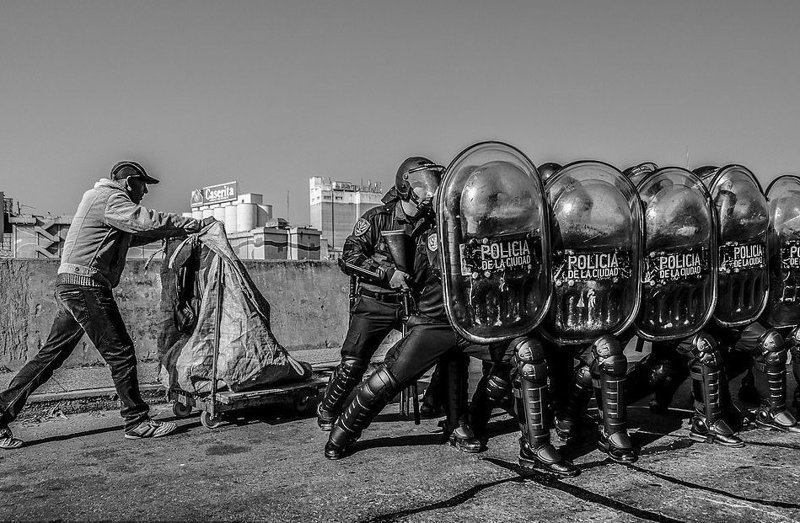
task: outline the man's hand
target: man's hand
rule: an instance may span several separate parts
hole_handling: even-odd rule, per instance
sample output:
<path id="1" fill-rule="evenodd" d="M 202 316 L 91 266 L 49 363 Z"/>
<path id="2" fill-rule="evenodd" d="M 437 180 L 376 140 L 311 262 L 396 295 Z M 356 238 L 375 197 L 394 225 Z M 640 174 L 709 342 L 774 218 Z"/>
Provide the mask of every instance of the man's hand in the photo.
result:
<path id="1" fill-rule="evenodd" d="M 199 232 L 201 229 L 201 223 L 197 220 L 192 218 L 182 227 L 187 234 L 191 234 Z"/>
<path id="2" fill-rule="evenodd" d="M 406 280 L 410 277 L 409 274 L 399 270 L 395 270 L 389 282 L 389 287 L 393 289 L 400 288 L 407 291 L 409 287 Z"/>

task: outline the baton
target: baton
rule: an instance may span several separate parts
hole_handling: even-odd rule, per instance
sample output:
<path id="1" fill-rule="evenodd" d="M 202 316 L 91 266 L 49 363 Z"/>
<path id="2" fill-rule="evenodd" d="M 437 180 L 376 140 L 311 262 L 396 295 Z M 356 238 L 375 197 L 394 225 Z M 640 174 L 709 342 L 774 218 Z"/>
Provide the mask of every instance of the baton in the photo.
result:
<path id="1" fill-rule="evenodd" d="M 409 414 L 408 409 L 408 396 L 410 395 L 412 399 L 414 422 L 417 426 L 421 423 L 420 418 L 417 382 L 415 379 L 410 385 L 401 391 L 400 406 L 400 411 L 401 415 L 406 416 Z M 410 315 L 410 294 L 408 290 L 402 290 L 403 315 L 401 329 L 401 333 L 404 339 L 408 329 L 406 323 Z"/>

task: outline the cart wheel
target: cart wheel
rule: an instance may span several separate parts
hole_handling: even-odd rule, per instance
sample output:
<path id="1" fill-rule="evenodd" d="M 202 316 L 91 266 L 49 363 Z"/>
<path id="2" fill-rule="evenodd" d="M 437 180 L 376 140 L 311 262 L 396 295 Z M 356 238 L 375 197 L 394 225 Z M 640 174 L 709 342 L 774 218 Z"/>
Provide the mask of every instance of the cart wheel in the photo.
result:
<path id="1" fill-rule="evenodd" d="M 192 411 L 192 407 L 183 403 L 177 401 L 173 403 L 173 414 L 177 417 L 181 418 L 186 417 L 190 415 Z"/>
<path id="2" fill-rule="evenodd" d="M 312 411 L 316 408 L 316 404 L 315 397 L 308 393 L 303 393 L 295 398 L 294 403 L 295 410 L 299 413 L 306 414 Z"/>
<path id="3" fill-rule="evenodd" d="M 212 417 L 208 411 L 202 411 L 200 419 L 202 425 L 208 429 L 214 429 L 218 427 L 222 424 L 222 416 L 218 414 Z"/>

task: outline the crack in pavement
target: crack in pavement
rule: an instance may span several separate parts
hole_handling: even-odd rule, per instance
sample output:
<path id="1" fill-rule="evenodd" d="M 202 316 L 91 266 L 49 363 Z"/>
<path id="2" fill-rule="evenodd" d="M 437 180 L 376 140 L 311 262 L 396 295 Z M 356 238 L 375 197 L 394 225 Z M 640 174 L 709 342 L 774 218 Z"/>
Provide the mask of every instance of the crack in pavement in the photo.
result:
<path id="1" fill-rule="evenodd" d="M 372 523 L 392 521 L 405 517 L 433 510 L 444 508 L 451 508 L 459 505 L 472 498 L 481 491 L 504 483 L 513 482 L 522 483 L 526 478 L 514 476 L 500 480 L 474 486 L 462 493 L 445 500 L 432 504 L 412 509 L 376 516 L 370 519 L 364 520 L 367 523 Z"/>
<path id="2" fill-rule="evenodd" d="M 561 491 L 585 501 L 593 503 L 646 520 L 661 523 L 679 523 L 680 521 L 663 515 L 628 505 L 592 492 L 575 485 L 562 482 L 560 477 L 547 472 L 523 469 L 519 465 L 494 458 L 481 458 L 486 461 L 516 473 L 518 475 L 496 481 L 475 486 L 462 493 L 443 501 L 412 509 L 376 516 L 365 521 L 369 523 L 393 521 L 412 515 L 443 508 L 451 508 L 459 505 L 472 498 L 480 491 L 505 483 L 523 483 L 527 481 L 532 481 L 544 487 Z M 604 460 L 580 466 L 582 470 L 593 468 L 610 462 Z"/>
<path id="3" fill-rule="evenodd" d="M 668 482 L 689 488 L 696 489 L 751 503 L 779 508 L 787 508 L 800 509 L 800 504 L 769 500 L 765 500 L 748 498 L 725 491 L 675 478 L 671 476 L 653 471 L 631 464 L 625 464 L 625 466 L 633 470 L 648 474 Z"/>

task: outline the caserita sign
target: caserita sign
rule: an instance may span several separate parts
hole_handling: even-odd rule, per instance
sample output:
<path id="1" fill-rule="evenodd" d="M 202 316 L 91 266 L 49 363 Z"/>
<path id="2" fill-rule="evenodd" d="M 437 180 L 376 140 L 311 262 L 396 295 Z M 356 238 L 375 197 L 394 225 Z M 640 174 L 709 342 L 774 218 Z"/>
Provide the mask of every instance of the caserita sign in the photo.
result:
<path id="1" fill-rule="evenodd" d="M 206 187 L 193 191 L 191 202 L 192 207 L 213 204 L 235 200 L 238 196 L 238 183 L 237 181 Z"/>

